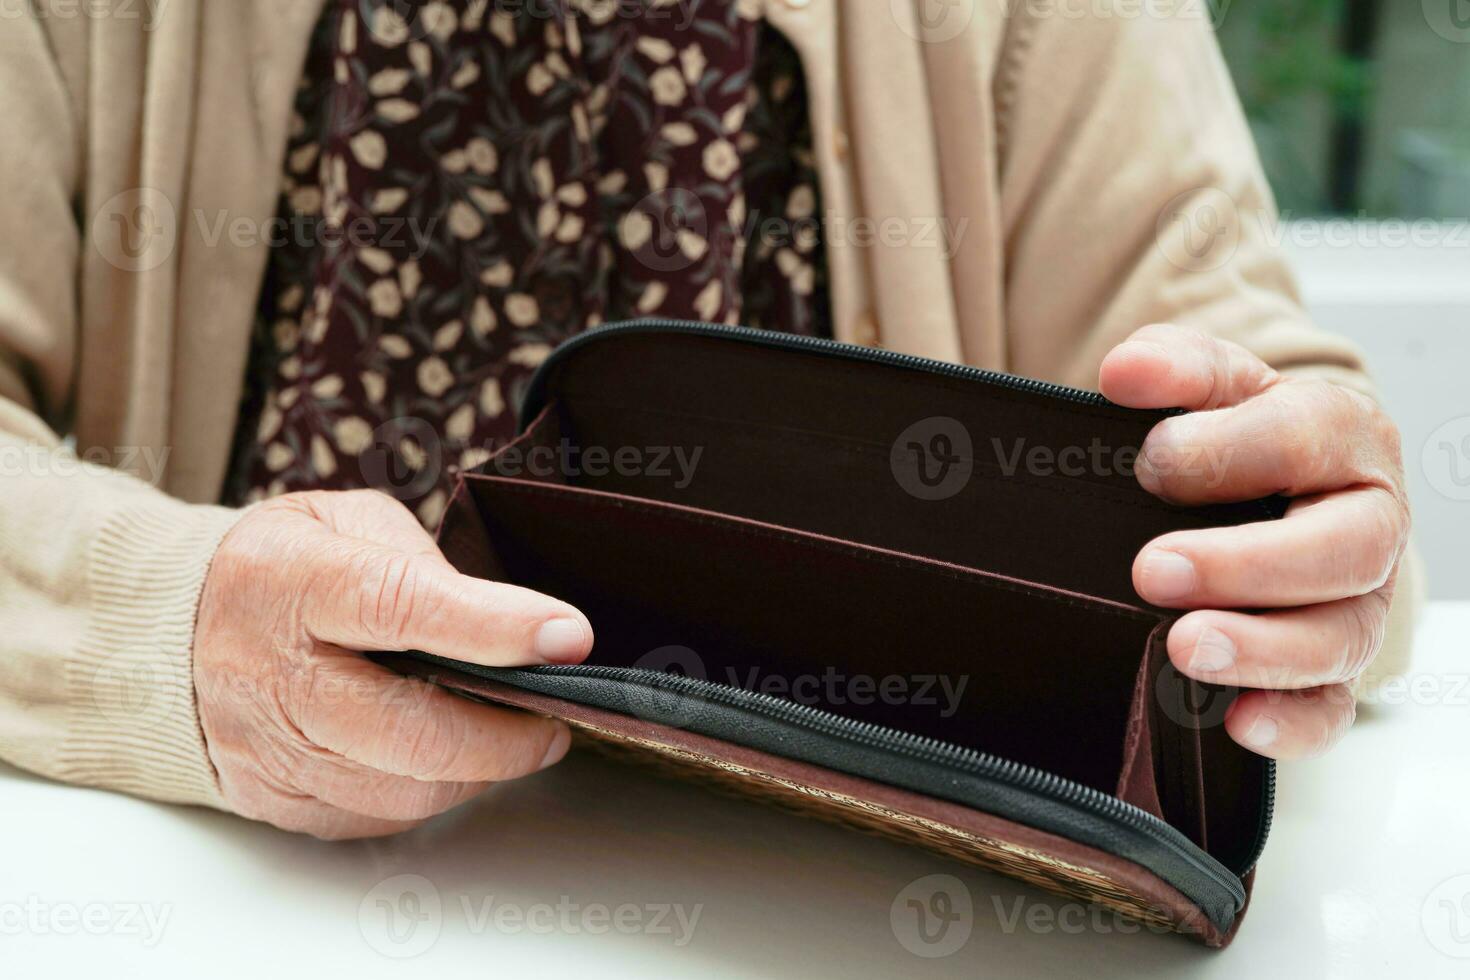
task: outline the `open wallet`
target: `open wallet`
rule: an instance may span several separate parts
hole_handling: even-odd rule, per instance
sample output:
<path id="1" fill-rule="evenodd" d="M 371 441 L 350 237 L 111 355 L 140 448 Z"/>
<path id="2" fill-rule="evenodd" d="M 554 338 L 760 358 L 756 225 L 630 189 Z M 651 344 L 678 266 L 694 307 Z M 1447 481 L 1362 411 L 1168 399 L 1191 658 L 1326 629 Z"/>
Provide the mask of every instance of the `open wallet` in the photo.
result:
<path id="1" fill-rule="evenodd" d="M 1142 602 L 1131 585 L 1131 564 L 1145 542 L 1169 531 L 1280 518 L 1284 499 L 1185 509 L 1152 497 L 1134 479 L 1130 461 L 1162 413 L 1121 408 L 1092 392 L 876 349 L 765 331 L 668 321 L 642 321 L 594 329 L 556 348 L 525 387 L 519 437 L 459 479 L 438 535 L 443 554 L 464 574 L 522 585 L 577 605 L 595 626 L 596 645 L 584 665 L 491 669 L 419 653 L 380 655 L 386 663 L 471 697 L 565 719 L 582 740 L 669 770 L 928 848 L 1222 947 L 1239 927 L 1272 816 L 1275 767 L 1229 739 L 1222 720 L 1235 691 L 1193 682 L 1171 667 L 1163 642 L 1175 614 Z"/>

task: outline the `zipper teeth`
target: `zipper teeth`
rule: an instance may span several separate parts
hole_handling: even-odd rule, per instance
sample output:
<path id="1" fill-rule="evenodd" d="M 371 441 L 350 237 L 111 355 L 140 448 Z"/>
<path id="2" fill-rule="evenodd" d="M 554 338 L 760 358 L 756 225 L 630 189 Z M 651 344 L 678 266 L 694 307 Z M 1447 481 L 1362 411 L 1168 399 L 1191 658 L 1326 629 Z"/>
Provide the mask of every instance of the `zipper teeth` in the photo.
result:
<path id="1" fill-rule="evenodd" d="M 1113 404 L 1099 393 L 999 372 L 878 348 L 860 347 L 825 338 L 682 320 L 650 318 L 604 325 L 577 335 L 559 345 L 534 373 L 528 386 L 521 413 L 521 427 L 525 426 L 543 407 L 543 393 L 552 369 L 562 359 L 585 344 L 596 342 L 600 338 L 631 332 L 687 333 L 736 339 L 746 343 L 785 349 L 838 354 L 849 359 L 899 366 L 944 376 L 976 381 L 1014 391 L 1040 394 L 1083 405 L 1129 411 Z M 1156 415 L 1177 414 L 1177 410 L 1163 410 Z"/>
<path id="2" fill-rule="evenodd" d="M 1263 852 L 1272 827 L 1277 786 L 1277 769 L 1275 760 L 1267 759 L 1265 765 L 1265 783 L 1263 791 L 1263 799 L 1262 812 L 1257 834 L 1255 845 L 1240 874 L 1243 878 L 1254 870 Z"/>
<path id="3" fill-rule="evenodd" d="M 1174 827 L 1142 809 L 1107 794 L 1037 768 L 930 737 L 916 735 L 869 722 L 862 722 L 814 707 L 702 679 L 644 669 L 578 665 L 547 665 L 520 669 L 533 674 L 572 676 L 642 684 L 762 713 L 770 717 L 886 751 L 895 751 L 919 760 L 946 764 L 963 763 L 971 770 L 1022 789 L 1041 790 L 1054 799 L 1110 817 L 1186 850 L 1199 850 Z M 1240 888 L 1239 881 L 1222 878 L 1214 868 L 1197 861 L 1197 866 L 1233 893 Z"/>

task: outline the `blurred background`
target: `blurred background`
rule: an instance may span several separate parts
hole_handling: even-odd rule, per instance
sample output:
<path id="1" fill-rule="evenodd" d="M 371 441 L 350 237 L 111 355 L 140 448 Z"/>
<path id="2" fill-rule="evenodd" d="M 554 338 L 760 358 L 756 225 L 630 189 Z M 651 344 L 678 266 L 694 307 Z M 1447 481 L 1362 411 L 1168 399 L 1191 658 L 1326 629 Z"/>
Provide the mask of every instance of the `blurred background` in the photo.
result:
<path id="1" fill-rule="evenodd" d="M 1320 323 L 1365 347 L 1388 408 L 1404 430 L 1404 453 L 1416 512 L 1417 538 L 1428 568 L 1428 590 L 1432 598 L 1470 598 L 1470 374 L 1470 0 L 1210 0 L 1220 39 L 1283 214 L 1282 240 L 1296 267 L 1306 302 Z"/>

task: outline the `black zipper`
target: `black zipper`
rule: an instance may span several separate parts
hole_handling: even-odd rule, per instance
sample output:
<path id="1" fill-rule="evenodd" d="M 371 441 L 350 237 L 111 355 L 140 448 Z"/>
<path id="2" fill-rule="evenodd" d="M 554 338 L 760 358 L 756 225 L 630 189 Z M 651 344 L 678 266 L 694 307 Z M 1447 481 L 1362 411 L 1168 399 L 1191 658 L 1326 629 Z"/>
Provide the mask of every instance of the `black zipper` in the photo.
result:
<path id="1" fill-rule="evenodd" d="M 548 384 L 556 365 L 585 345 L 610 337 L 630 333 L 677 333 L 703 335 L 779 349 L 800 351 L 898 367 L 986 384 L 1014 391 L 1037 394 L 1087 406 L 1113 408 L 1121 412 L 1139 411 L 1116 406 L 1099 393 L 999 372 L 878 348 L 861 347 L 825 338 L 732 326 L 668 319 L 642 319 L 597 327 L 570 338 L 555 348 L 532 375 L 521 408 L 520 424 L 523 430 L 545 405 Z M 1164 415 L 1171 412 L 1164 411 L 1140 414 Z"/>
<path id="2" fill-rule="evenodd" d="M 1202 851 L 1175 828 L 1150 813 L 1110 795 L 1034 767 L 936 739 L 841 716 L 828 711 L 766 694 L 689 676 L 638 668 L 578 665 L 523 667 L 518 672 L 555 676 L 590 678 L 657 689 L 753 712 L 767 718 L 860 745 L 995 781 L 1140 831 L 1168 847 L 1232 896 L 1238 912 L 1245 898 L 1240 879 Z"/>
<path id="3" fill-rule="evenodd" d="M 1039 769 L 938 740 L 863 722 L 764 694 L 704 680 L 639 669 L 576 665 L 526 668 L 537 673 L 595 678 L 641 684 L 748 709 L 776 719 L 885 750 L 971 772 L 1112 819 L 1150 835 L 1185 856 L 1237 898 L 1237 909 L 1245 902 L 1241 882 L 1169 824 L 1130 803 Z M 1137 411 L 1116 406 L 1099 393 L 1004 373 L 876 348 L 856 346 L 824 338 L 673 319 L 645 319 L 599 326 L 569 339 L 554 350 L 531 377 L 521 409 L 521 430 L 545 407 L 548 386 L 556 365 L 586 344 L 628 333 L 682 333 L 721 338 L 770 348 L 800 351 L 892 366 L 1054 398 L 1081 405 Z M 1262 811 L 1256 841 L 1238 877 L 1243 879 L 1258 863 L 1271 827 L 1276 790 L 1276 765 L 1269 758 L 1264 766 Z M 1157 417 L 1180 412 L 1167 410 L 1143 413 Z"/>

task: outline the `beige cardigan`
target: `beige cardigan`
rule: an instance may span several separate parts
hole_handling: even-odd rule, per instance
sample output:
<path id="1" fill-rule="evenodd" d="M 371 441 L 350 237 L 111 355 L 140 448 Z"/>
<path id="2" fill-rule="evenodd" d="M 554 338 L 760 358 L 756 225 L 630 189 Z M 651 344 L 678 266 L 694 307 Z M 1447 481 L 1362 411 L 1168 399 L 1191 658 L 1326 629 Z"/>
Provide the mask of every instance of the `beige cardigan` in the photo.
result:
<path id="1" fill-rule="evenodd" d="M 80 5 L 37 4 L 0 22 L 0 230 L 0 757 L 41 774 L 167 800 L 222 805 L 196 717 L 190 668 L 196 599 L 215 544 L 237 515 L 215 506 L 226 466 L 266 246 L 228 230 L 257 228 L 273 216 L 294 89 L 321 0 L 97 0 Z M 1137 326 L 1161 320 L 1192 324 L 1239 341 L 1273 364 L 1367 387 L 1356 350 L 1307 322 L 1286 269 L 1268 245 L 1272 203 L 1201 2 L 1159 17 L 1160 4 L 1120 4 L 1114 15 L 1077 18 L 1064 5 L 988 0 L 948 6 L 946 18 L 922 31 L 910 0 L 767 0 L 768 17 L 794 41 L 806 66 L 827 217 L 835 327 L 839 338 L 1091 387 L 1102 354 Z M 902 219 L 899 238 L 867 243 L 857 219 Z M 1219 222 L 1179 220 L 1180 205 L 1213 205 Z M 939 220 L 959 237 L 953 256 L 924 229 Z M 1189 252 L 1201 227 L 1218 233 L 1212 250 Z M 76 452 L 103 465 L 80 466 L 57 434 L 72 435 Z M 1407 639 L 1402 612 L 1391 645 L 1401 653 Z M 154 230 L 152 239 L 120 236 L 137 226 Z"/>

